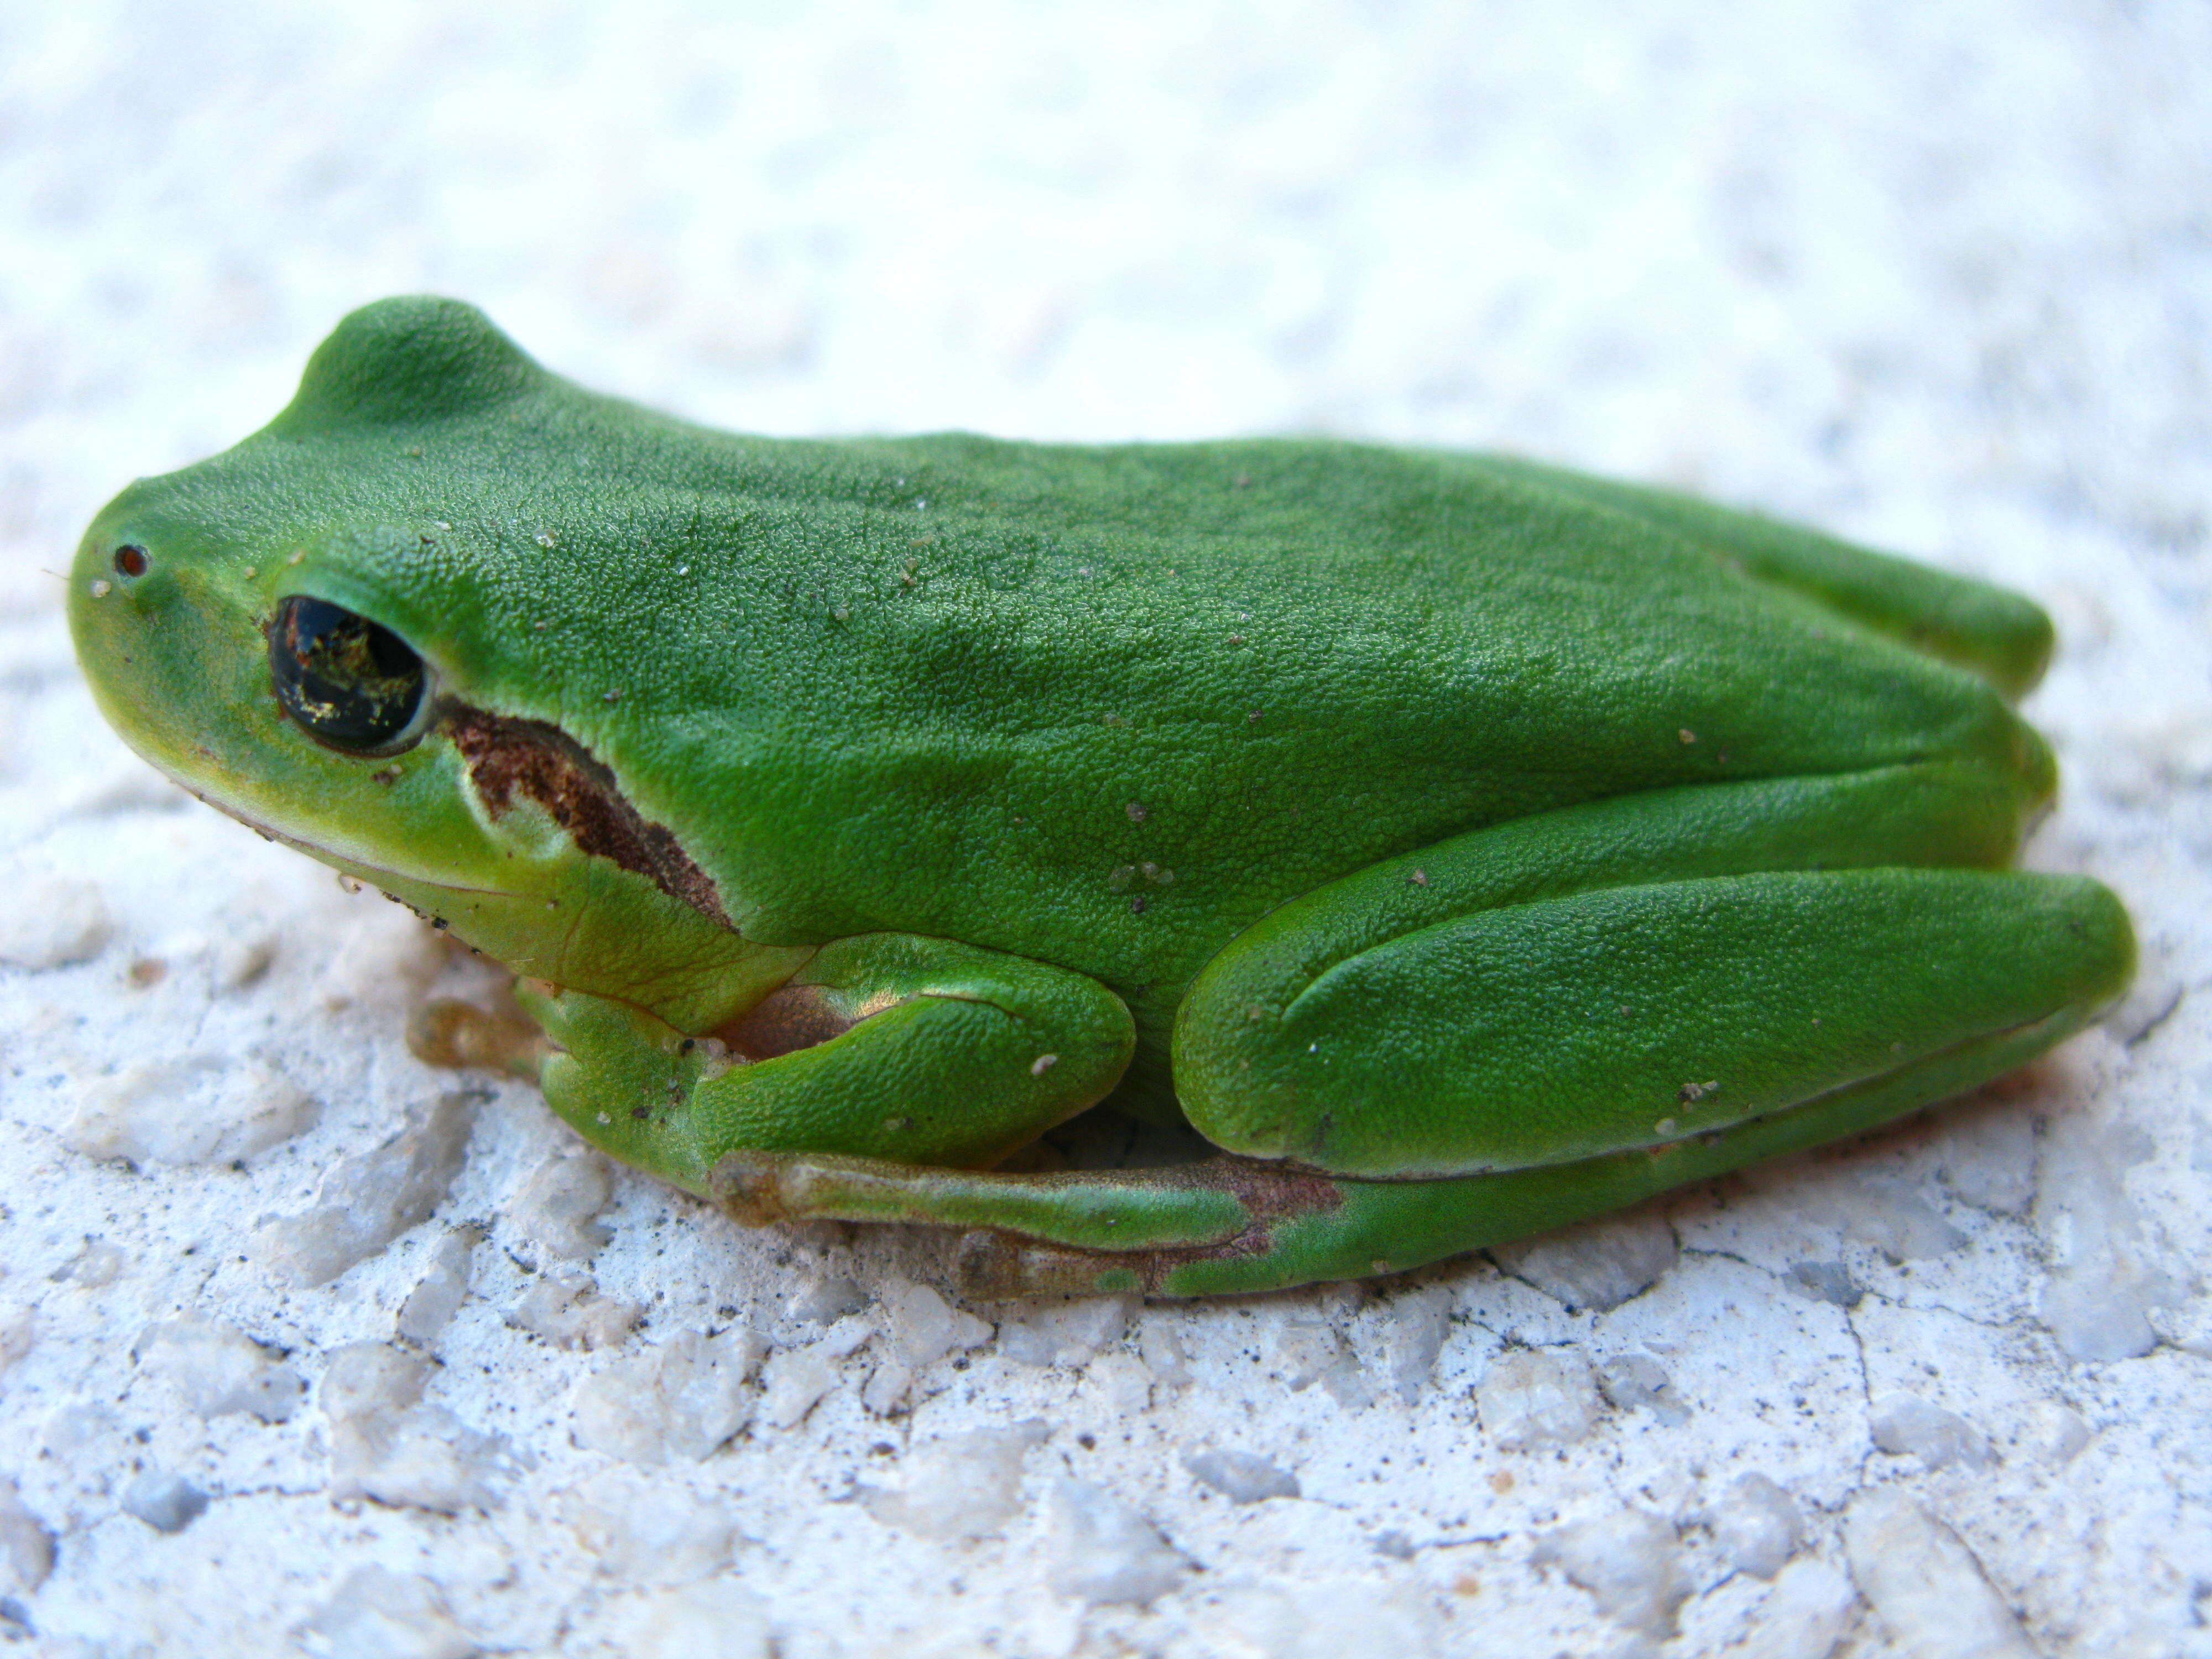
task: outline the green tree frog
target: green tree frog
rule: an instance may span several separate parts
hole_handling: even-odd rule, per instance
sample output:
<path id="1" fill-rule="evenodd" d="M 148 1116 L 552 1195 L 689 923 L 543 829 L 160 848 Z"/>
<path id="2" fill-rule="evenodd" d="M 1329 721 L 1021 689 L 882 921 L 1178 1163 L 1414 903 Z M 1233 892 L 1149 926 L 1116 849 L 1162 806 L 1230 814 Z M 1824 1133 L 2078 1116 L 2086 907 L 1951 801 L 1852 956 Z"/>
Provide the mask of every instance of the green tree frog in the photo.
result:
<path id="1" fill-rule="evenodd" d="M 2095 881 L 2007 868 L 2056 783 L 2051 751 L 2008 704 L 2037 679 L 2052 641 L 2044 613 L 2009 592 L 1692 499 L 1502 458 L 1308 439 L 1073 447 L 960 435 L 805 442 L 720 434 L 585 391 L 544 370 L 469 305 L 405 297 L 356 311 L 316 352 L 289 406 L 234 449 L 126 489 L 94 520 L 75 559 L 69 610 L 79 655 L 105 715 L 145 758 L 222 811 L 410 904 L 517 974 L 545 1098 L 590 1143 L 752 1221 L 830 1217 L 958 1226 L 970 1289 L 1204 1295 L 1389 1273 L 1603 1212 L 1682 1182 L 1863 1129 L 2014 1068 L 2083 1025 L 2125 985 L 2134 950 L 2124 908 Z M 1100 1103 L 1202 1135 L 1212 1153 L 1149 1169 L 1054 1170 L 1024 1148 Z"/>

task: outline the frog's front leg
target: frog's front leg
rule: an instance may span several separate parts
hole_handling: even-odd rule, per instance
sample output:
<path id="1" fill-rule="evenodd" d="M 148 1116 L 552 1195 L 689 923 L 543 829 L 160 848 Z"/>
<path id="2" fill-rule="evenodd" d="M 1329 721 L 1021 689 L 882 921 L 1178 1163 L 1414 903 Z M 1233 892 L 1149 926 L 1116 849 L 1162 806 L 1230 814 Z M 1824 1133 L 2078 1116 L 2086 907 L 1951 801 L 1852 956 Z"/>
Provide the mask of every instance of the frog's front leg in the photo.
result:
<path id="1" fill-rule="evenodd" d="M 554 1045 L 539 1074 L 548 1103 L 588 1139 L 615 1156 L 702 1194 L 715 1160 L 734 1149 L 850 1155 L 924 1165 L 985 1167 L 1103 1097 L 1120 1078 L 1133 1050 L 1133 1022 L 1121 999 L 1096 981 L 1046 964 L 941 939 L 879 933 L 833 941 L 766 1001 L 715 1032 L 694 1038 L 628 1003 L 525 982 L 517 995 Z"/>
<path id="2" fill-rule="evenodd" d="M 1986 869 L 2008 857 L 2033 788 L 1972 763 L 1930 763 L 1844 776 L 1693 787 L 1629 796 L 1480 830 L 1345 878 L 1269 914 L 1214 958 L 1184 999 L 1175 1037 L 1177 1091 L 1194 1125 L 1231 1155 L 1180 1170 L 1043 1176 L 908 1170 L 842 1160 L 732 1154 L 714 1174 L 724 1200 L 756 1213 L 936 1220 L 1026 1234 L 1045 1248 L 1002 1239 L 980 1247 L 976 1289 L 1148 1288 L 1174 1294 L 1255 1289 L 1403 1267 L 1619 1206 L 1676 1183 L 1862 1129 L 2002 1074 L 2075 1030 L 2126 983 L 2133 957 L 2128 920 L 2112 894 L 2091 881 Z"/>

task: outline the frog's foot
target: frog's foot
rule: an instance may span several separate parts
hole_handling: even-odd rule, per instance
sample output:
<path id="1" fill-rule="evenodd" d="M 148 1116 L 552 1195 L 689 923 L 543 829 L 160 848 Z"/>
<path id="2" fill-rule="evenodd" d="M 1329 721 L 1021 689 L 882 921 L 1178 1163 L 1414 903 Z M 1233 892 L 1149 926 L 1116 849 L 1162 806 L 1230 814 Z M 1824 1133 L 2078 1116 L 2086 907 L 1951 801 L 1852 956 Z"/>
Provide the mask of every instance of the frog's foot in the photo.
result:
<path id="1" fill-rule="evenodd" d="M 1106 1251 L 1144 1250 L 1158 1247 L 1232 1246 L 1280 1212 L 1334 1208 L 1334 1183 L 1325 1177 L 1229 1155 L 1153 1170 L 1010 1173 L 919 1167 L 880 1160 L 739 1150 L 725 1155 L 710 1172 L 710 1194 L 738 1219 L 750 1226 L 824 1218 L 1001 1228 Z"/>
<path id="2" fill-rule="evenodd" d="M 1153 1170 L 1017 1174 L 918 1168 L 873 1160 L 741 1152 L 727 1154 L 713 1170 L 709 1189 L 738 1218 L 751 1224 L 817 1218 L 928 1224 L 969 1228 L 959 1254 L 962 1291 L 977 1299 L 1127 1292 L 1175 1297 L 1258 1291 L 1395 1272 L 1622 1208 L 1675 1186 L 1854 1133 L 2004 1074 L 2079 1028 L 2094 1010 L 2075 1006 L 2033 1024 L 1973 1041 L 1875 1080 L 1712 1133 L 1569 1163 L 1455 1178 L 1405 1181 L 1356 1180 L 1233 1154 Z"/>
<path id="3" fill-rule="evenodd" d="M 497 1070 L 536 1083 L 552 1048 L 540 1026 L 518 1012 L 488 1008 L 459 999 L 440 998 L 425 1002 L 410 1012 L 405 1036 L 410 1053 L 427 1064 L 447 1068 Z"/>

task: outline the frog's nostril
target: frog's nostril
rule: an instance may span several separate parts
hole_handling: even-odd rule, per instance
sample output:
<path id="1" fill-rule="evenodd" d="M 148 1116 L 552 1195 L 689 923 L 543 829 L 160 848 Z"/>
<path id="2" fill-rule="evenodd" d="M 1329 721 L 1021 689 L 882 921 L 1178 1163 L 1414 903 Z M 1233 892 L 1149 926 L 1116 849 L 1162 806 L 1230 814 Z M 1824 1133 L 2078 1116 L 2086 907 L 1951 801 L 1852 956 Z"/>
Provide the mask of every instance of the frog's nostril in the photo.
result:
<path id="1" fill-rule="evenodd" d="M 144 574 L 150 566 L 149 556 L 144 548 L 137 544 L 126 544 L 118 547 L 112 557 L 113 568 L 125 578 L 137 578 Z"/>

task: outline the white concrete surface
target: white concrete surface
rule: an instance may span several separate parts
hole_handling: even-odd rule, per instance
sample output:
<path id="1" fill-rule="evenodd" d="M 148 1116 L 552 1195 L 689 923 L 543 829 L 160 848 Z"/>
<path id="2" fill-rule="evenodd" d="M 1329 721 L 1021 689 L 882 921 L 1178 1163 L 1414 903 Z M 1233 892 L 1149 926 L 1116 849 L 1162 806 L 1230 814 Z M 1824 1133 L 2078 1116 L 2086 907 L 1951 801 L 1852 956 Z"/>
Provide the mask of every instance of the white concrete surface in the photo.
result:
<path id="1" fill-rule="evenodd" d="M 2164 1656 L 2211 1653 L 2212 1312 L 2198 1269 L 2212 1222 L 2212 830 L 2207 516 L 2212 477 L 2212 14 L 2192 3 L 1223 3 L 226 4 L 28 0 L 0 11 L 0 1638 L 47 1655 L 1153 1655 Z M 471 297 L 562 371 L 710 421 L 776 433 L 970 427 L 1016 436 L 1150 437 L 1319 429 L 1435 444 L 1487 445 L 1708 490 L 2027 588 L 2059 617 L 2063 654 L 2031 708 L 2061 750 L 2067 791 L 2032 861 L 2100 874 L 2130 900 L 2147 946 L 2141 989 L 2106 1028 L 2023 1078 L 1864 1144 L 1704 1188 L 1577 1235 L 1382 1284 L 1204 1306 L 957 1309 L 927 1237 L 744 1232 L 647 1180 L 589 1164 L 529 1091 L 427 1070 L 401 1044 L 405 1005 L 440 963 L 410 919 L 185 799 L 110 738 L 73 670 L 54 572 L 113 488 L 230 443 L 279 406 L 310 346 L 353 303 L 420 289 Z"/>

